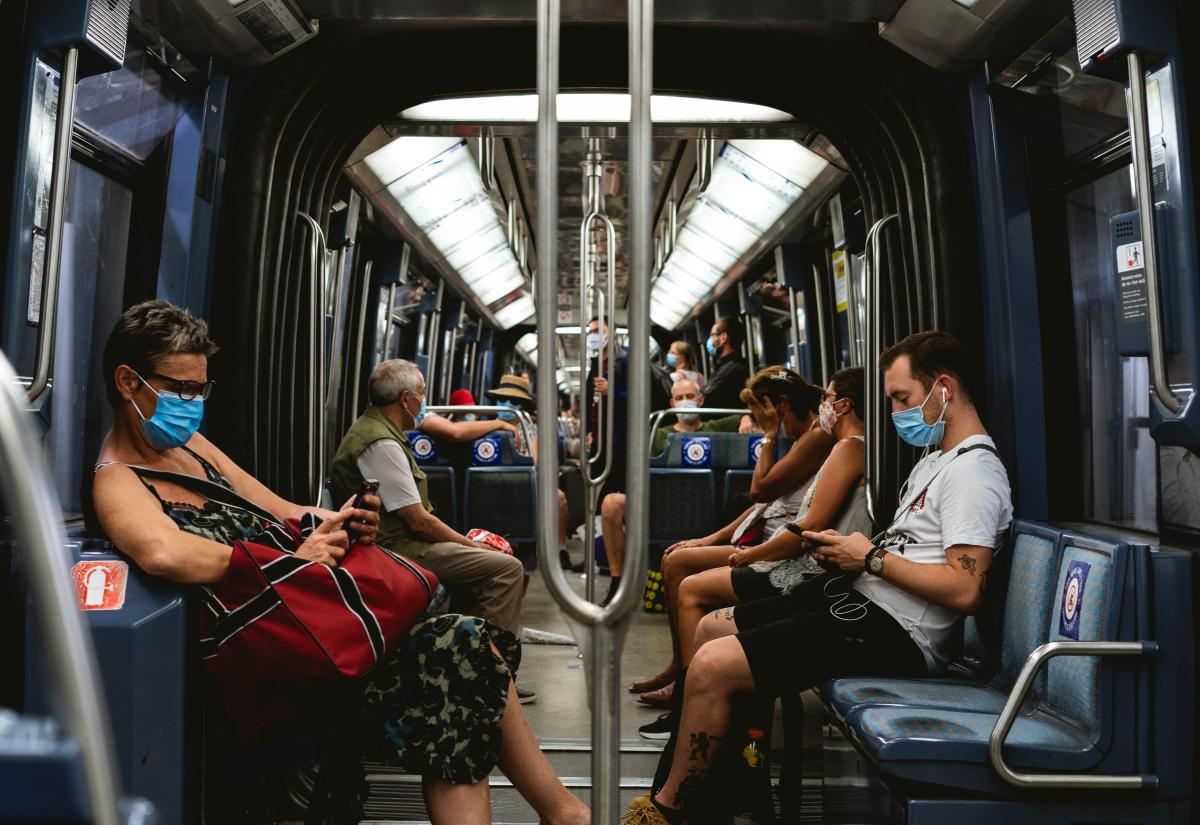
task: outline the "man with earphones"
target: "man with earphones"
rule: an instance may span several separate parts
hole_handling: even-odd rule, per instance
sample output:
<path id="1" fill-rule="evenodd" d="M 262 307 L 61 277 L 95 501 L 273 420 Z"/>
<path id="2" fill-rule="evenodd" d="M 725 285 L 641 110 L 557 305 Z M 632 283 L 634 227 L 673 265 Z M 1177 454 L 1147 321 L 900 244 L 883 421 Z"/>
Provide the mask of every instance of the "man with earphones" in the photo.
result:
<path id="1" fill-rule="evenodd" d="M 697 800 L 720 748 L 741 746 L 740 740 L 726 741 L 736 730 L 731 721 L 731 701 L 739 694 L 777 695 L 804 690 L 839 676 L 924 676 L 944 669 L 953 657 L 961 619 L 979 607 L 989 567 L 1012 520 L 1011 493 L 1006 473 L 973 402 L 978 385 L 974 367 L 961 343 L 946 332 L 928 331 L 909 336 L 881 354 L 880 365 L 896 431 L 906 443 L 927 449 L 901 490 L 900 503 L 889 526 L 873 539 L 859 533 L 843 536 L 831 530 L 801 533 L 815 559 L 832 571 L 782 596 L 723 609 L 704 617 L 696 634 L 698 651 L 675 689 L 683 692 L 679 728 L 662 756 L 651 794 L 632 801 L 631 815 L 648 825 L 679 825 Z"/>

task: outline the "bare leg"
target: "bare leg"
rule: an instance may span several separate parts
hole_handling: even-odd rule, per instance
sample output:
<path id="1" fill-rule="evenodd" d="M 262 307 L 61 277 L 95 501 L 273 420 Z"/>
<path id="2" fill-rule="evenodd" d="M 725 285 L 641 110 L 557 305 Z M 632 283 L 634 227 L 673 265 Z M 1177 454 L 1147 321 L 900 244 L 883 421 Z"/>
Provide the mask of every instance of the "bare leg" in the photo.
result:
<path id="1" fill-rule="evenodd" d="M 694 643 L 699 650 L 707 643 L 728 636 L 734 635 L 738 632 L 734 617 L 734 607 L 723 607 L 706 615 L 699 623 L 694 638 Z"/>
<path id="2" fill-rule="evenodd" d="M 440 778 L 433 778 L 426 776 L 422 783 L 425 801 L 432 825 L 488 825 L 491 821 L 489 784 L 486 778 L 479 782 L 471 784 L 454 784 Z"/>
<path id="3" fill-rule="evenodd" d="M 688 671 L 685 697 L 681 715 L 678 743 L 667 780 L 657 797 L 662 803 L 679 810 L 684 810 L 689 798 L 702 783 L 728 733 L 732 695 L 754 691 L 754 682 L 741 645 L 735 638 L 723 638 L 706 645 L 697 653 Z"/>
<path id="4" fill-rule="evenodd" d="M 513 686 L 510 681 L 506 710 L 500 722 L 502 741 L 498 765 L 516 788 L 538 813 L 540 821 L 549 825 L 587 825 L 590 821 L 590 812 L 587 806 L 564 787 L 547 761 L 524 717 Z"/>
<path id="5" fill-rule="evenodd" d="M 683 667 L 689 666 L 696 649 L 694 639 L 697 625 L 707 612 L 716 607 L 740 603 L 732 588 L 730 568 L 708 570 L 688 577 L 680 586 L 678 616 L 678 630 Z"/>
<path id="6" fill-rule="evenodd" d="M 560 547 L 566 544 L 567 533 L 567 523 L 569 516 L 568 504 L 566 495 L 561 489 L 557 490 L 558 498 L 559 530 L 558 539 Z"/>
<path id="7" fill-rule="evenodd" d="M 729 555 L 735 550 L 730 546 L 716 546 L 677 549 L 663 557 L 662 568 L 667 597 L 667 609 L 672 641 L 672 658 L 668 665 L 657 675 L 635 683 L 630 688 L 636 692 L 652 690 L 666 686 L 677 677 L 682 664 L 678 635 L 678 624 L 677 613 L 679 598 L 678 592 L 681 582 L 689 576 L 709 569 L 726 566 Z"/>
<path id="8" fill-rule="evenodd" d="M 625 537 L 624 524 L 626 497 L 623 493 L 609 493 L 601 503 L 601 529 L 612 577 L 621 576 L 623 569 Z"/>

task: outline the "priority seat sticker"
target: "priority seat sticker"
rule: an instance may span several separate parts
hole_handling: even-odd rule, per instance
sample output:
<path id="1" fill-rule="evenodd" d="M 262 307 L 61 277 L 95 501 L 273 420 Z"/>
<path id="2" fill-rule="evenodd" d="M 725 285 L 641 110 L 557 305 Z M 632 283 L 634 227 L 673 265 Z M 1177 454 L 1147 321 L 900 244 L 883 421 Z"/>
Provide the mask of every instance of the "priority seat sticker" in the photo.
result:
<path id="1" fill-rule="evenodd" d="M 1080 561 L 1071 561 L 1067 570 L 1061 602 L 1060 612 L 1059 633 L 1062 637 L 1078 641 L 1081 616 L 1083 611 L 1084 592 L 1091 565 Z"/>

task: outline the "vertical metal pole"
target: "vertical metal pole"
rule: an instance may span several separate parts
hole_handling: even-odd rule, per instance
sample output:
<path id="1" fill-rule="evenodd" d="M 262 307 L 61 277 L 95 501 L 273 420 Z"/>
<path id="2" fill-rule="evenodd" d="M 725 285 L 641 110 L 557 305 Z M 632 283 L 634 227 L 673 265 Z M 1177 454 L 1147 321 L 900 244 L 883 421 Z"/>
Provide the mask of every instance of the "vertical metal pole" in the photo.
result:
<path id="1" fill-rule="evenodd" d="M 27 394 L 28 403 L 36 401 L 48 388 L 52 371 L 56 332 L 58 299 L 63 247 L 63 235 L 75 103 L 78 60 L 78 48 L 70 47 L 65 49 L 59 87 L 59 98 L 56 111 L 54 154 L 48 210 L 46 255 L 44 264 L 35 366 Z"/>
<path id="2" fill-rule="evenodd" d="M 818 360 L 818 371 L 821 378 L 822 386 L 827 386 L 829 379 L 827 367 L 826 346 L 827 337 L 826 326 L 826 307 L 824 289 L 822 282 L 823 270 L 814 266 L 813 276 L 814 294 L 818 324 L 818 344 L 817 348 Z"/>
<path id="3" fill-rule="evenodd" d="M 438 374 L 437 370 L 441 340 L 441 312 L 444 290 L 444 281 L 438 281 L 435 310 L 430 313 L 429 329 L 427 329 L 426 348 L 428 359 L 426 367 L 427 379 L 427 400 L 435 404 L 439 403 L 437 394 Z"/>
<path id="4" fill-rule="evenodd" d="M 800 343 L 800 334 L 798 318 L 797 296 L 797 292 L 794 288 L 788 287 L 789 310 L 793 345 L 794 360 L 793 367 L 798 373 L 800 370 L 801 362 L 799 349 Z M 806 376 L 810 382 L 814 376 Z"/>

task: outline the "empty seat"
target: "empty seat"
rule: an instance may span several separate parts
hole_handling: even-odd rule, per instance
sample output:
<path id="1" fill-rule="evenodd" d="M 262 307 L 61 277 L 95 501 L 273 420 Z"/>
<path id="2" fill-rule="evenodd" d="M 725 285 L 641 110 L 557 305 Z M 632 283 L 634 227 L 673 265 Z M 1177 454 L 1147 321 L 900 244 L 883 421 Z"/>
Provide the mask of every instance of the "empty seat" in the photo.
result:
<path id="1" fill-rule="evenodd" d="M 438 518 L 451 527 L 457 529 L 459 525 L 457 502 L 457 485 L 455 467 L 449 466 L 434 465 L 422 467 L 427 477 L 427 487 L 430 502 L 434 505 L 434 511 Z"/>
<path id="2" fill-rule="evenodd" d="M 535 471 L 531 459 L 516 452 L 511 434 L 506 432 L 486 436 L 475 441 L 472 446 L 472 466 L 467 469 L 463 504 L 462 529 L 483 528 L 504 536 L 514 545 L 536 542 L 537 524 Z"/>

